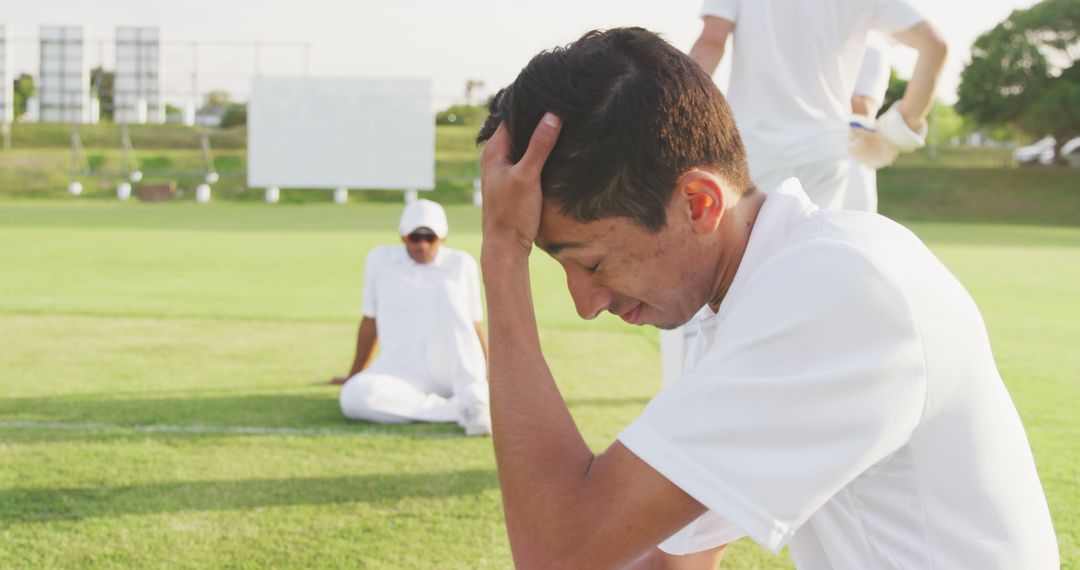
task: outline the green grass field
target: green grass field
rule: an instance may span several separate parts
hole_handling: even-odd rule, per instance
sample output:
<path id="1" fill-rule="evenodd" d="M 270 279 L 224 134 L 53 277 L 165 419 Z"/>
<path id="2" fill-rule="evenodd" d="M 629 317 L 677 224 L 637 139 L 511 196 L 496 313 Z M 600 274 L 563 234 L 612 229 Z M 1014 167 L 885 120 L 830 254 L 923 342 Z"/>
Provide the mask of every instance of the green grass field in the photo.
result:
<path id="1" fill-rule="evenodd" d="M 350 361 L 359 312 L 363 257 L 371 247 L 393 240 L 399 203 L 327 204 L 297 192 L 294 203 L 266 206 L 246 197 L 200 206 L 188 200 L 156 205 L 108 201 L 109 189 L 74 200 L 62 194 L 22 192 L 0 159 L 0 568 L 295 567 L 504 568 L 510 565 L 490 440 L 465 438 L 454 425 L 377 426 L 342 421 L 329 377 L 344 372 Z M 969 288 L 986 317 L 999 366 L 1027 427 L 1057 530 L 1065 568 L 1080 567 L 1080 423 L 1076 406 L 1080 384 L 1080 190 L 1065 169 L 1027 170 L 996 166 L 997 155 L 970 153 L 934 164 L 917 155 L 882 173 L 882 209 L 913 227 Z M 597 451 L 605 446 L 659 388 L 658 335 L 606 317 L 590 323 L 577 319 L 557 265 L 538 255 L 534 260 L 534 280 L 543 344 L 559 384 L 586 439 Z M 439 176 L 474 165 L 466 130 L 440 132 Z M 479 210 L 463 205 L 450 207 L 452 246 L 479 253 Z M 744 539 L 729 551 L 724 568 L 790 568 L 786 556 L 774 557 Z M 436 189 L 436 196 L 452 203 L 453 190 Z"/>

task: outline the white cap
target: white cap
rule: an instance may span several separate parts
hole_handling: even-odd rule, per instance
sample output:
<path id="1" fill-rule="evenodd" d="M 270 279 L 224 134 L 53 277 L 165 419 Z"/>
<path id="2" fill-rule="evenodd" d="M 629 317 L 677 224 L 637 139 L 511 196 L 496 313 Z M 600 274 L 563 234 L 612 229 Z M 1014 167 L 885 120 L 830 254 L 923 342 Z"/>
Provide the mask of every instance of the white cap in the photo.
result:
<path id="1" fill-rule="evenodd" d="M 421 227 L 429 228 L 440 238 L 445 238 L 448 233 L 448 223 L 444 209 L 438 203 L 425 199 L 420 199 L 406 206 L 401 216 L 399 224 L 399 231 L 402 236 L 408 235 Z"/>

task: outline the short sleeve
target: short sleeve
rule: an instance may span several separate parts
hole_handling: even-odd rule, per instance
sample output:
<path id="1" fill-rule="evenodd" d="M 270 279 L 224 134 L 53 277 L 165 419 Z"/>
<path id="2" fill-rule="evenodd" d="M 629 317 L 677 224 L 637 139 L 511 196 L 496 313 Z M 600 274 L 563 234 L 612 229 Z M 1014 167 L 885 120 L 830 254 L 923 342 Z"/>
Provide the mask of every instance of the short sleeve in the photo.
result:
<path id="1" fill-rule="evenodd" d="M 926 19 L 906 0 L 881 0 L 876 4 L 874 16 L 871 22 L 871 28 L 889 33 L 893 33 L 905 30 Z"/>
<path id="2" fill-rule="evenodd" d="M 483 310 L 481 297 L 480 280 L 478 267 L 476 261 L 469 255 L 465 254 L 465 259 L 464 266 L 469 313 L 474 322 L 480 322 L 484 320 Z"/>
<path id="3" fill-rule="evenodd" d="M 921 342 L 908 303 L 897 285 L 855 248 L 842 242 L 815 240 L 785 249 L 763 264 L 740 288 L 737 298 L 710 322 L 703 323 L 704 356 L 681 380 L 660 392 L 618 438 L 627 448 L 714 513 L 768 549 L 778 551 L 816 510 L 865 470 L 905 445 L 920 418 L 925 396 L 925 366 Z"/>
<path id="4" fill-rule="evenodd" d="M 880 105 L 884 100 L 884 96 L 887 91 L 890 71 L 888 55 L 888 46 L 874 34 L 868 35 L 862 63 L 855 84 L 854 94 L 872 98 Z"/>
<path id="5" fill-rule="evenodd" d="M 711 16 L 722 18 L 732 22 L 736 22 L 738 14 L 738 0 L 705 0 L 700 12 L 701 17 Z"/>
<path id="6" fill-rule="evenodd" d="M 380 249 L 371 250 L 366 259 L 363 280 L 362 305 L 362 313 L 365 317 L 372 318 L 376 318 L 377 312 L 377 287 L 376 283 L 378 279 L 379 269 L 379 265 L 378 261 Z"/>
<path id="7" fill-rule="evenodd" d="M 731 523 L 713 511 L 709 511 L 660 544 L 659 548 L 666 553 L 674 555 L 685 555 L 712 549 L 735 541 L 746 535 Z"/>

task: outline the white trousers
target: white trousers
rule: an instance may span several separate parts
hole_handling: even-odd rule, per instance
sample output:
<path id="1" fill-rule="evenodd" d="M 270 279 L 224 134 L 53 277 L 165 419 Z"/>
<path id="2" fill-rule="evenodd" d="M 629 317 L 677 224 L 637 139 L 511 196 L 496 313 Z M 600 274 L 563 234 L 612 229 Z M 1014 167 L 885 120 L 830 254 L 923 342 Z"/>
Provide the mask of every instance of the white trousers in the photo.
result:
<path id="1" fill-rule="evenodd" d="M 841 207 L 846 210 L 877 212 L 878 200 L 876 180 L 876 170 L 858 162 L 854 158 L 849 158 L 850 168 L 849 178 Z"/>
<path id="2" fill-rule="evenodd" d="M 813 203 L 822 209 L 838 209 L 842 207 L 848 183 L 851 165 L 847 156 L 842 158 L 819 161 L 793 167 L 780 168 L 753 175 L 753 179 L 759 190 L 770 192 L 778 188 L 783 181 L 791 177 L 797 178 L 805 192 Z"/>
<path id="3" fill-rule="evenodd" d="M 432 327 L 426 340 L 411 353 L 389 351 L 375 360 L 369 368 L 351 377 L 342 388 L 339 398 L 342 413 L 349 419 L 383 423 L 432 422 L 463 422 L 466 410 L 482 407 L 485 411 L 489 400 L 485 358 L 474 325 L 460 318 L 439 319 L 440 326 Z"/>

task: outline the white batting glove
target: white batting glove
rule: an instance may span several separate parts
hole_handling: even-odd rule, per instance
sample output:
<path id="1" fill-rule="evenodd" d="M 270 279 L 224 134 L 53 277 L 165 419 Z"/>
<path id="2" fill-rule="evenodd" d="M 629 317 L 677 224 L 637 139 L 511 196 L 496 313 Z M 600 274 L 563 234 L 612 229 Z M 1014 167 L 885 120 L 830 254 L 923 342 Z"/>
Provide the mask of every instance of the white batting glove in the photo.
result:
<path id="1" fill-rule="evenodd" d="M 925 138 L 928 130 L 928 126 L 924 123 L 918 132 L 913 131 L 907 124 L 900 112 L 898 100 L 881 116 L 877 123 L 877 132 L 891 144 L 897 148 L 899 152 L 911 152 L 925 145 Z"/>
<path id="2" fill-rule="evenodd" d="M 851 129 L 850 134 L 850 153 L 857 162 L 875 169 L 879 169 L 892 163 L 899 154 L 899 150 L 876 132 L 874 118 L 865 116 L 855 115 L 850 122 Z"/>

